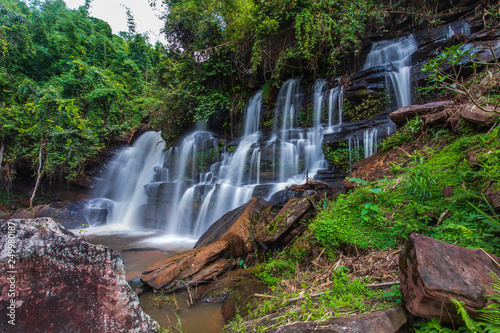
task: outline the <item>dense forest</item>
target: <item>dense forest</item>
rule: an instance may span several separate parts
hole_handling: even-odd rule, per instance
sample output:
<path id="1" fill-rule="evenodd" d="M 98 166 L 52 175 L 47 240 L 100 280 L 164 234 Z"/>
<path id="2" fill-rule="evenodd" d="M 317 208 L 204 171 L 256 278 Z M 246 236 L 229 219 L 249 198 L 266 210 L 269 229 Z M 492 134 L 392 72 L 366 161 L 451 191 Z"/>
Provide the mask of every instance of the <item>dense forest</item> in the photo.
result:
<path id="1" fill-rule="evenodd" d="M 77 10 L 68 10 L 64 1 L 32 1 L 28 7 L 23 1 L 8 1 L 0 3 L 0 37 L 2 46 L 0 61 L 1 84 L 0 133 L 1 150 L 0 157 L 2 190 L 8 189 L 15 176 L 16 170 L 31 170 L 50 179 L 77 179 L 85 167 L 110 141 L 114 141 L 147 122 L 148 92 L 156 82 L 165 47 L 160 44 L 151 47 L 146 36 L 136 33 L 134 19 L 129 14 L 129 31 L 118 36 L 112 34 L 110 26 L 105 22 L 89 17 L 87 12 L 90 2 Z"/>

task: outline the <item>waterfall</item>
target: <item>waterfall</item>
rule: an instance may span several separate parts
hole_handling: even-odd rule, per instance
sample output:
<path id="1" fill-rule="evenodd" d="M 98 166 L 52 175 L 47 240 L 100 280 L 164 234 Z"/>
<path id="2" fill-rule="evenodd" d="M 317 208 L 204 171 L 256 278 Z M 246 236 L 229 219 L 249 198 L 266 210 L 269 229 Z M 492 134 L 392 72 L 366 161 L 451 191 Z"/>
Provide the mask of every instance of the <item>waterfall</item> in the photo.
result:
<path id="1" fill-rule="evenodd" d="M 323 134 L 326 128 L 340 126 L 342 117 L 343 86 L 339 85 L 330 90 L 327 81 L 322 79 L 316 81 L 312 95 L 313 127 L 304 129 L 296 126 L 300 115 L 304 111 L 301 88 L 297 79 L 292 79 L 285 82 L 279 91 L 276 106 L 273 133 L 265 139 L 260 132 L 260 122 L 262 110 L 262 91 L 258 92 L 249 99 L 245 111 L 245 124 L 242 137 L 237 141 L 237 145 L 227 145 L 206 130 L 205 123 L 196 125 L 197 130 L 186 136 L 178 146 L 164 151 L 165 146 L 158 132 L 149 132 L 142 135 L 134 145 L 117 154 L 109 164 L 99 186 L 93 194 L 96 199 L 90 200 L 87 217 L 100 215 L 101 220 L 126 226 L 130 228 L 157 228 L 173 235 L 199 236 L 215 221 L 229 211 L 245 203 L 254 195 L 269 199 L 271 195 L 289 185 L 304 182 L 307 170 L 310 176 L 327 165 L 322 152 Z"/>
<path id="2" fill-rule="evenodd" d="M 468 21 L 462 20 L 463 21 L 454 22 L 448 25 L 447 29 L 446 30 L 446 39 L 450 38 L 457 33 L 465 35 L 470 35 L 471 33 L 470 25 Z"/>
<path id="3" fill-rule="evenodd" d="M 244 125 L 245 127 L 243 136 L 246 136 L 258 132 L 260 129 L 260 125 L 259 127 L 260 122 L 262 103 L 262 91 L 258 91 L 254 96 L 250 98 L 249 102 L 247 104 L 245 111 L 245 120 Z"/>
<path id="4" fill-rule="evenodd" d="M 168 172 L 162 168 L 165 157 L 163 150 L 165 146 L 159 132 L 146 132 L 130 147 L 124 148 L 118 152 L 108 164 L 102 178 L 92 192 L 92 196 L 98 198 L 89 202 L 84 212 L 90 224 L 95 225 L 100 224 L 104 218 L 108 224 L 120 224 L 126 227 L 133 227 L 138 215 L 140 206 L 148 200 L 143 187 L 155 178 L 168 178 Z"/>
<path id="5" fill-rule="evenodd" d="M 407 106 L 411 104 L 411 95 L 410 72 L 411 67 L 410 62 L 411 55 L 417 50 L 417 43 L 413 35 L 393 40 L 377 42 L 373 44 L 362 69 L 364 70 L 379 66 L 384 66 L 386 71 L 386 76 L 394 91 L 398 107 Z"/>
<path id="6" fill-rule="evenodd" d="M 328 114 L 328 128 L 331 129 L 335 125 L 342 125 L 342 112 L 343 102 L 344 86 L 339 84 L 337 87 L 330 89 L 329 93 Z"/>

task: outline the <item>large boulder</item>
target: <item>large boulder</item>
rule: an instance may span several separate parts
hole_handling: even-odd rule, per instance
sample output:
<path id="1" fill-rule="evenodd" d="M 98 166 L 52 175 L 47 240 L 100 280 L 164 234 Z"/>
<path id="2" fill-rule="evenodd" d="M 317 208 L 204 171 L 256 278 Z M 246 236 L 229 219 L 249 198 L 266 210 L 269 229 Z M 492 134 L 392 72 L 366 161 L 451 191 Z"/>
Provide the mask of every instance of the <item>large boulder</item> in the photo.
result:
<path id="1" fill-rule="evenodd" d="M 463 106 L 460 111 L 460 115 L 466 120 L 477 125 L 484 126 L 492 126 L 498 118 L 499 114 L 489 113 L 484 111 L 480 109 L 476 106 L 472 104 L 468 103 Z"/>
<path id="2" fill-rule="evenodd" d="M 438 241 L 429 237 L 418 234 L 411 234 L 404 249 L 401 253 L 399 261 L 400 272 L 401 292 L 405 300 L 406 307 L 410 313 L 423 318 L 439 317 L 446 322 L 456 322 L 461 319 L 457 314 L 456 308 L 449 300 L 454 299 L 464 302 L 464 307 L 473 318 L 479 315 L 477 311 L 487 305 L 488 301 L 485 296 L 493 293 L 491 285 L 494 281 L 490 273 L 500 274 L 499 258 L 484 251 L 468 249 Z"/>
<path id="3" fill-rule="evenodd" d="M 227 213 L 221 218 L 213 224 L 209 228 L 200 238 L 194 247 L 199 248 L 213 243 L 217 241 L 225 241 L 229 243 L 228 255 L 232 257 L 238 257 L 248 253 L 254 249 L 254 245 L 252 237 L 252 228 L 260 218 L 263 211 L 266 209 L 267 203 L 264 199 L 258 198 L 252 198 L 249 202 Z"/>
<path id="4" fill-rule="evenodd" d="M 144 284 L 156 289 L 164 288 L 170 290 L 174 290 L 182 286 L 179 284 L 194 281 L 199 281 L 210 278 L 213 278 L 220 274 L 222 274 L 227 267 L 220 262 L 210 263 L 221 256 L 228 248 L 228 242 L 224 241 L 219 241 L 200 248 L 187 250 L 170 256 L 148 267 L 143 273 L 141 279 Z"/>
<path id="5" fill-rule="evenodd" d="M 0 270 L 4 273 L 0 274 L 0 312 L 6 316 L 0 323 L 0 332 L 148 332 L 156 331 L 158 325 L 141 308 L 137 297 L 126 282 L 123 262 L 118 253 L 104 246 L 91 244 L 63 228 L 50 218 L 25 220 L 17 219 L 0 221 Z"/>

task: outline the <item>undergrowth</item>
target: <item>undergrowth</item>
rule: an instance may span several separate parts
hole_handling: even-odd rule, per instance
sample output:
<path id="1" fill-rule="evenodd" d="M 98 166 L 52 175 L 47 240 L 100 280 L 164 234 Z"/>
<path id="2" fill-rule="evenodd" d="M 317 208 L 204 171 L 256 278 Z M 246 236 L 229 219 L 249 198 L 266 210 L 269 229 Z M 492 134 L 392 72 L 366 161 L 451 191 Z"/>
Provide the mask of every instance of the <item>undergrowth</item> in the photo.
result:
<path id="1" fill-rule="evenodd" d="M 329 203 L 326 209 L 319 213 L 315 221 L 310 228 L 322 245 L 332 251 L 340 245 L 356 246 L 362 249 L 371 248 L 380 249 L 400 246 L 410 233 L 418 232 L 446 242 L 455 243 L 461 246 L 475 248 L 481 247 L 487 251 L 499 254 L 498 248 L 494 245 L 498 239 L 499 229 L 487 223 L 475 207 L 487 212 L 488 206 L 482 194 L 487 188 L 498 189 L 500 174 L 500 149 L 496 134 L 477 134 L 458 137 L 452 134 L 446 133 L 423 149 L 403 154 L 400 163 L 393 165 L 392 171 L 386 182 L 379 184 L 382 189 L 375 197 L 375 203 L 369 186 L 360 186 L 348 194 L 340 195 Z M 376 205 L 376 209 L 371 209 L 368 214 L 364 214 L 367 204 Z M 445 198 L 442 191 L 447 187 L 452 192 L 450 197 Z M 450 143 L 445 146 L 441 146 L 442 139 Z"/>

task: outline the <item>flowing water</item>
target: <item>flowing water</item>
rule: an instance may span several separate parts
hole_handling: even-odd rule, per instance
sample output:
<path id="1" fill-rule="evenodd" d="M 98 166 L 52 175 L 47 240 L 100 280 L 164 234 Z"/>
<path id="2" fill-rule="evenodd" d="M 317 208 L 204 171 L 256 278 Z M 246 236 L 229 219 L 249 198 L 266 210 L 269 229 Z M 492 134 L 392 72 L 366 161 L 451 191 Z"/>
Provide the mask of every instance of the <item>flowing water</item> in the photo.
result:
<path id="1" fill-rule="evenodd" d="M 95 228 L 90 228 L 84 237 L 92 243 L 105 245 L 119 252 L 124 262 L 127 281 L 136 282 L 147 267 L 163 259 L 169 255 L 192 248 L 196 240 L 188 238 L 177 238 L 159 230 L 133 231 L 124 232 L 107 226 L 103 226 Z M 181 328 L 182 332 L 191 333 L 216 333 L 221 332 L 224 322 L 220 304 L 199 303 L 191 307 L 187 306 L 188 294 L 180 291 L 173 296 L 163 298 L 150 292 L 146 292 L 140 295 L 139 300 L 143 309 L 164 328 L 171 326 Z M 173 304 L 174 299 L 177 305 Z"/>
<path id="2" fill-rule="evenodd" d="M 329 90 L 326 80 L 317 80 L 313 94 L 313 127 L 304 129 L 297 126 L 299 115 L 303 112 L 304 99 L 299 80 L 293 79 L 285 82 L 278 95 L 275 112 L 274 130 L 271 135 L 263 136 L 260 131 L 262 92 L 258 92 L 248 101 L 245 112 L 244 132 L 237 145 L 224 146 L 221 141 L 208 131 L 198 130 L 185 137 L 181 144 L 166 151 L 159 133 L 149 132 L 140 137 L 133 146 L 122 149 L 108 164 L 101 180 L 93 192 L 94 199 L 89 201 L 86 212 L 90 224 L 95 226 L 103 224 L 121 226 L 127 229 L 153 228 L 165 231 L 169 234 L 196 237 L 201 235 L 210 225 L 224 214 L 248 201 L 253 196 L 268 198 L 277 191 L 283 189 L 288 185 L 305 181 L 306 169 L 312 177 L 317 169 L 327 167 L 322 151 L 323 132 L 337 130 L 342 122 L 342 101 L 343 87 L 339 86 Z M 327 124 L 323 124 L 323 119 L 327 119 Z"/>
<path id="3" fill-rule="evenodd" d="M 410 65 L 411 56 L 417 49 L 417 43 L 414 37 L 411 35 L 393 40 L 377 42 L 373 44 L 363 67 L 363 70 L 379 66 L 384 66 L 387 80 L 391 85 L 394 92 L 398 107 L 407 106 L 411 104 L 411 90 L 410 77 L 411 63 Z"/>

